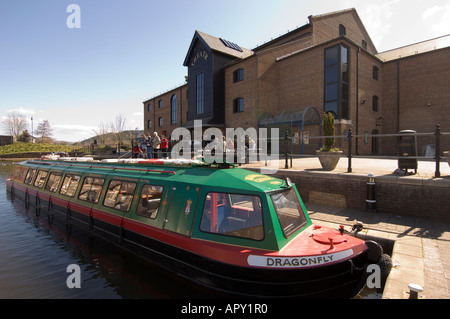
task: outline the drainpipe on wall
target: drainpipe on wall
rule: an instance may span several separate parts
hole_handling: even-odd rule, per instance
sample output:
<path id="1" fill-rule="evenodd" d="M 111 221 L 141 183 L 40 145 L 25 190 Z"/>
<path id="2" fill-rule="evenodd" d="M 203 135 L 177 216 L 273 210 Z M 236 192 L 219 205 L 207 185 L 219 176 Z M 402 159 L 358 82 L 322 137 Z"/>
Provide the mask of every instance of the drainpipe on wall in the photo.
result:
<path id="1" fill-rule="evenodd" d="M 360 134 L 359 133 L 359 84 L 359 61 L 361 49 L 359 46 L 357 52 L 356 71 L 356 122 L 355 126 L 356 130 L 356 135 Z M 355 152 L 357 156 L 359 154 L 359 150 L 358 145 L 359 145 L 358 140 L 360 139 L 356 138 L 355 145 Z"/>
<path id="2" fill-rule="evenodd" d="M 400 61 L 398 61 L 397 64 L 397 131 L 396 133 L 400 131 Z"/>

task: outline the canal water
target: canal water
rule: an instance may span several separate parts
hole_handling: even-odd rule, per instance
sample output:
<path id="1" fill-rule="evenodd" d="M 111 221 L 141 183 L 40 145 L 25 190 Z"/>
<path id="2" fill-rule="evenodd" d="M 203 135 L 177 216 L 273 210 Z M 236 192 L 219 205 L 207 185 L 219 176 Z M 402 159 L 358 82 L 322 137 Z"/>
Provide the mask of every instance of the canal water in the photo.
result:
<path id="1" fill-rule="evenodd" d="M 165 272 L 97 237 L 88 237 L 86 232 L 78 233 L 74 229 L 69 237 L 64 226 L 56 223 L 50 225 L 44 214 L 36 216 L 34 209 L 26 209 L 22 202 L 12 199 L 6 191 L 5 182 L 12 172 L 14 165 L 10 163 L 0 162 L 0 299 L 158 299 L 200 299 L 218 298 L 222 296 L 212 294 L 173 275 Z M 67 269 L 71 264 L 80 266 L 81 288 L 68 288 L 67 280 L 71 281 L 73 270 Z M 357 298 L 378 298 L 377 293 L 369 291 Z"/>

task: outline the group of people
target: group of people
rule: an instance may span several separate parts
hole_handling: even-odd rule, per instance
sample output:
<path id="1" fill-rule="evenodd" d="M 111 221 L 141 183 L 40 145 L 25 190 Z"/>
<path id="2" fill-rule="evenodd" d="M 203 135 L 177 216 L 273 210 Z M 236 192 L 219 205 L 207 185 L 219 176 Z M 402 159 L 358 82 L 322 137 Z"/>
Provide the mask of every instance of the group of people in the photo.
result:
<path id="1" fill-rule="evenodd" d="M 133 158 L 145 158 L 149 159 L 156 158 L 168 158 L 168 151 L 169 145 L 168 140 L 163 133 L 160 138 L 157 132 L 154 132 L 152 136 L 146 133 L 142 134 L 133 148 Z"/>
<path id="2" fill-rule="evenodd" d="M 152 135 L 145 133 L 140 136 L 142 137 L 138 139 L 133 148 L 133 158 L 141 158 L 150 159 L 154 158 L 156 159 L 161 158 L 165 159 L 169 158 L 169 144 L 168 140 L 163 133 L 160 137 L 156 131 Z M 227 153 L 230 152 L 235 152 L 235 146 L 233 140 L 224 136 L 223 137 L 223 147 L 222 151 Z M 249 137 L 247 141 L 245 141 L 246 146 L 245 147 L 250 154 L 256 151 L 256 143 L 253 139 Z M 217 147 L 220 143 L 219 138 L 215 138 L 210 145 L 211 149 L 217 151 Z"/>

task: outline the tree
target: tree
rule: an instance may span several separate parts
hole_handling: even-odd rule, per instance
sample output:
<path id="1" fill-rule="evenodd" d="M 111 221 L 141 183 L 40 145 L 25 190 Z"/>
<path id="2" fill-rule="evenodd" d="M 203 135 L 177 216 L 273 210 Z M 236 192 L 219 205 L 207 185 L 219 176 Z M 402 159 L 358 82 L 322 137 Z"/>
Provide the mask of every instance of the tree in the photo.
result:
<path id="1" fill-rule="evenodd" d="M 36 136 L 40 136 L 42 139 L 42 144 L 44 141 L 44 139 L 48 138 L 53 135 L 53 129 L 51 128 L 49 123 L 48 120 L 44 120 L 43 122 L 39 123 L 39 124 L 35 132 Z"/>
<path id="2" fill-rule="evenodd" d="M 32 142 L 32 138 L 28 131 L 26 130 L 24 130 L 21 135 L 20 134 L 17 138 L 17 141 L 22 142 L 28 143 Z"/>
<path id="3" fill-rule="evenodd" d="M 122 114 L 116 116 L 116 122 L 111 125 L 112 129 L 115 134 L 118 141 L 119 148 L 121 147 L 122 141 L 122 134 L 125 129 L 126 121 L 126 117 Z"/>
<path id="4" fill-rule="evenodd" d="M 103 145 L 106 145 L 106 139 L 107 135 L 111 130 L 111 125 L 106 124 L 102 122 L 101 122 L 99 126 L 98 130 L 94 130 L 94 133 L 100 138 Z"/>
<path id="5" fill-rule="evenodd" d="M 27 122 L 24 114 L 23 114 L 16 112 L 11 112 L 7 114 L 7 118 L 3 120 L 2 125 L 4 130 L 9 134 L 17 138 L 26 128 L 27 126 Z"/>

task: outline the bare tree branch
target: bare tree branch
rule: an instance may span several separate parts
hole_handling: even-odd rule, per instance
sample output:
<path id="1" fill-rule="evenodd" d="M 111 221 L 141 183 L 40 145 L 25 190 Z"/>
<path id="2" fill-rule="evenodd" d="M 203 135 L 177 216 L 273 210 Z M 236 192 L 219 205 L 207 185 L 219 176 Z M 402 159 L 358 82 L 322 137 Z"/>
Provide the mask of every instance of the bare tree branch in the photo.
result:
<path id="1" fill-rule="evenodd" d="M 17 138 L 26 128 L 27 127 L 27 123 L 25 115 L 17 112 L 11 112 L 7 114 L 7 118 L 3 120 L 2 125 L 4 131 L 13 136 Z"/>

